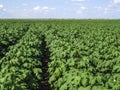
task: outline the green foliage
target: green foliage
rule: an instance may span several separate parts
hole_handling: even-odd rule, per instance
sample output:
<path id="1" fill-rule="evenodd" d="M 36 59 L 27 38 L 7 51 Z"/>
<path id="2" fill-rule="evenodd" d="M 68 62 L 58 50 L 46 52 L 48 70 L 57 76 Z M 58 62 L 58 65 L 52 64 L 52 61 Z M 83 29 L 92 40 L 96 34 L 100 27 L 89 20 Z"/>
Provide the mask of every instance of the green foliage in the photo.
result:
<path id="1" fill-rule="evenodd" d="M 9 50 L 9 46 L 16 44 L 21 37 L 28 31 L 28 26 L 30 26 L 24 23 L 19 23 L 21 24 L 17 23 L 11 23 L 7 25 L 4 23 L 5 24 L 1 23 L 0 26 L 0 58 L 4 57 L 4 56 L 7 52 Z"/>
<path id="2" fill-rule="evenodd" d="M 117 74 L 120 74 L 120 51 L 119 47 L 120 43 L 120 34 L 119 27 L 120 29 L 119 23 L 106 22 L 102 21 L 99 22 L 95 21 L 78 21 L 74 22 L 74 19 L 72 23 L 72 21 L 68 23 L 68 21 L 66 21 L 58 25 L 57 23 L 54 27 L 54 23 L 53 23 L 51 28 L 45 33 L 46 37 L 47 44 L 50 50 L 51 54 L 50 56 L 51 62 L 49 62 L 49 71 L 51 78 L 50 76 L 49 82 L 54 89 L 57 90 L 110 90 L 119 90 L 120 88 L 119 86 L 120 82 L 118 78 L 120 78 Z"/>
<path id="3" fill-rule="evenodd" d="M 10 50 L 6 54 L 0 61 L 1 66 L 0 67 L 0 90 L 25 90 L 29 89 L 31 90 L 35 90 L 40 87 L 38 82 L 42 79 L 41 75 L 42 71 L 40 67 L 41 67 L 41 60 L 40 60 L 42 55 L 39 49 L 40 49 L 40 46 L 41 42 L 39 38 L 42 36 L 40 35 L 36 35 L 36 33 L 40 33 L 40 31 L 36 30 L 32 29 L 29 29 L 27 33 L 22 37 L 16 45 L 10 47 Z"/>
<path id="4" fill-rule="evenodd" d="M 40 87 L 39 83 L 42 78 L 41 73 L 42 73 L 41 66 L 42 66 L 41 59 L 42 55 L 40 46 L 42 42 L 41 40 L 43 35 L 45 36 L 45 40 L 50 51 L 50 62 L 48 63 L 49 81 L 50 84 L 53 90 L 120 90 L 120 20 L 40 20 L 42 21 L 32 20 L 14 21 L 7 22 L 3 20 L 0 24 L 0 62 L 0 90 L 36 90 Z"/>

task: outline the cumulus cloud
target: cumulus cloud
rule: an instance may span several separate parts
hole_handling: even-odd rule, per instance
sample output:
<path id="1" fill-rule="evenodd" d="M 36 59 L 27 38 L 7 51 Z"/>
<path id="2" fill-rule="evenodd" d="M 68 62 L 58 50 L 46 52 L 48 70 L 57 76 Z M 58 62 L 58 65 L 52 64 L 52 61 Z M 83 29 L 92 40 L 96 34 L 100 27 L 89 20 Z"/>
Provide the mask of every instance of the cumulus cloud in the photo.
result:
<path id="1" fill-rule="evenodd" d="M 115 4 L 120 4 L 120 0 L 113 0 L 111 1 Z"/>
<path id="2" fill-rule="evenodd" d="M 52 8 L 47 6 L 39 7 L 41 6 L 37 6 L 33 7 L 33 10 L 39 12 L 49 12 L 53 10 L 55 10 L 55 8 Z"/>
<path id="3" fill-rule="evenodd" d="M 0 11 L 6 11 L 6 10 L 3 4 L 0 4 Z"/>
<path id="4" fill-rule="evenodd" d="M 118 5 L 120 4 L 120 0 L 111 0 L 107 7 L 104 8 L 104 13 L 106 14 L 116 9 L 117 9 Z"/>
<path id="5" fill-rule="evenodd" d="M 41 9 L 40 6 L 36 6 L 32 9 L 36 11 L 37 11 Z"/>
<path id="6" fill-rule="evenodd" d="M 87 8 L 82 6 L 82 7 L 79 8 L 76 12 L 77 14 L 81 14 L 87 10 Z"/>
<path id="7" fill-rule="evenodd" d="M 6 14 L 8 14 L 6 9 L 4 5 L 2 4 L 0 4 L 0 17 L 5 17 Z"/>
<path id="8" fill-rule="evenodd" d="M 0 5 L 0 9 L 2 9 L 4 7 L 1 3 Z"/>

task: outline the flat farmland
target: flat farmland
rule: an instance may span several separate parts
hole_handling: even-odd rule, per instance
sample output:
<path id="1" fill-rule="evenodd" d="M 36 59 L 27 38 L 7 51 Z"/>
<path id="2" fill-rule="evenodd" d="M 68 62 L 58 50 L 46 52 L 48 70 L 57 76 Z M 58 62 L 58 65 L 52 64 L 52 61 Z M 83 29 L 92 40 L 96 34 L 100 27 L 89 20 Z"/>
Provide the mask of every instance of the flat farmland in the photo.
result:
<path id="1" fill-rule="evenodd" d="M 120 90 L 120 20 L 71 20 L 57 19 L 51 20 L 53 19 L 45 20 L 32 20 L 24 19 L 26 20 L 12 19 L 4 20 L 0 20 L 0 90 Z"/>

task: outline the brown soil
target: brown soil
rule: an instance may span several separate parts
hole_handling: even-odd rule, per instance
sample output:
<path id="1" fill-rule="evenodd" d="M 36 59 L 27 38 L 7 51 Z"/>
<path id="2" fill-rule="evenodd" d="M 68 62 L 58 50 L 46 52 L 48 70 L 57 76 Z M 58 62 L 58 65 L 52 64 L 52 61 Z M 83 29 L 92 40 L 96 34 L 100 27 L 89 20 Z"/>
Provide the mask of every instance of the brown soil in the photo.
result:
<path id="1" fill-rule="evenodd" d="M 50 54 L 49 50 L 46 46 L 45 37 L 43 36 L 41 47 L 42 55 L 42 60 L 41 58 L 42 62 L 42 80 L 40 82 L 40 86 L 39 90 L 52 90 L 49 83 L 48 82 L 49 78 L 48 67 L 49 58 Z"/>

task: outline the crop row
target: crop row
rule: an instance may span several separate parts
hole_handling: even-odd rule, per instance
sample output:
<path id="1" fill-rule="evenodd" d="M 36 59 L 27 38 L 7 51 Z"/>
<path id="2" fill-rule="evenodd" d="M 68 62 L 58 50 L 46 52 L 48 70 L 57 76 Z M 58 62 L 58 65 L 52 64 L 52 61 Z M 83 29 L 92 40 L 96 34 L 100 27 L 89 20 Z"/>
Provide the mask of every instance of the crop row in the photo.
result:
<path id="1" fill-rule="evenodd" d="M 17 43 L 18 40 L 26 33 L 28 29 L 28 25 L 26 24 L 21 24 L 17 23 L 15 24 L 10 24 L 8 25 L 4 24 L 0 25 L 1 26 L 0 29 L 0 58 L 2 58 L 9 49 L 9 46 L 11 46 Z"/>
<path id="2" fill-rule="evenodd" d="M 0 43 L 5 42 L 3 46 L 7 43 L 9 50 L 3 55 L 5 55 L 0 61 L 0 90 L 35 90 L 40 89 L 41 80 L 45 84 L 46 80 L 50 79 L 48 81 L 51 86 L 52 90 L 120 90 L 120 38 L 119 21 L 110 21 L 112 22 L 104 21 L 73 21 L 60 21 L 62 20 L 54 21 L 45 21 L 29 23 L 29 25 L 24 24 L 19 26 L 14 31 L 13 26 L 10 31 L 10 27 L 2 26 L 1 29 L 3 33 L 0 33 L 1 38 Z M 43 70 L 48 70 L 45 68 L 48 68 L 49 76 L 47 71 L 43 74 Z M 46 65 L 45 62 L 47 62 L 49 67 L 42 65 Z M 11 42 L 15 44 L 10 45 Z M 50 56 L 45 54 L 49 53 Z M 12 38 L 13 39 L 9 39 L 9 37 Z M 22 26 L 22 29 L 19 28 Z M 48 58 L 50 60 L 49 63 Z M 46 59 L 45 60 L 40 59 Z M 44 77 L 43 76 L 40 75 L 44 75 Z M 50 51 L 45 51 L 48 50 Z"/>
<path id="3" fill-rule="evenodd" d="M 67 25 L 57 26 L 52 27 L 46 34 L 46 41 L 51 53 L 50 57 L 49 68 L 48 70 L 50 74 L 49 84 L 50 83 L 53 90 L 108 90 L 106 89 L 119 90 L 120 88 L 120 66 L 119 68 L 120 62 L 120 32 L 118 28 L 119 27 L 115 27 L 113 32 L 113 25 L 108 28 L 103 25 L 101 25 L 97 27 L 97 25 L 92 28 L 89 24 L 84 27 L 82 25 L 74 26 L 74 23 L 73 25 L 69 25 L 69 28 Z"/>
<path id="4" fill-rule="evenodd" d="M 40 30 L 37 30 L 33 27 L 31 27 L 26 33 L 19 41 L 16 45 L 10 47 L 10 49 L 0 61 L 0 90 L 37 90 L 39 87 L 39 82 L 41 79 L 41 72 L 42 74 L 41 65 L 41 54 L 42 56 L 40 49 L 41 39 Z"/>

